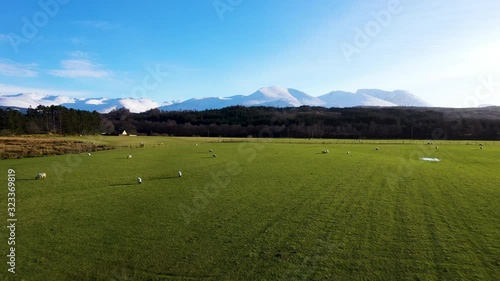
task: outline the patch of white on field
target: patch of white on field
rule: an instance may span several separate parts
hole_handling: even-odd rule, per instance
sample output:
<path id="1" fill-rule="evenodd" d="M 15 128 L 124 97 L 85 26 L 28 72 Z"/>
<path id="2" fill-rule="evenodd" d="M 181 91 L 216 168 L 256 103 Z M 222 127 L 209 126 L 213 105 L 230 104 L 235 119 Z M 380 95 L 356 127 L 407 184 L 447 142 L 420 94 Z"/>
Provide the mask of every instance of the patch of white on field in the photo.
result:
<path id="1" fill-rule="evenodd" d="M 425 161 L 438 162 L 442 160 L 438 158 L 432 158 L 424 157 L 419 159 Z"/>

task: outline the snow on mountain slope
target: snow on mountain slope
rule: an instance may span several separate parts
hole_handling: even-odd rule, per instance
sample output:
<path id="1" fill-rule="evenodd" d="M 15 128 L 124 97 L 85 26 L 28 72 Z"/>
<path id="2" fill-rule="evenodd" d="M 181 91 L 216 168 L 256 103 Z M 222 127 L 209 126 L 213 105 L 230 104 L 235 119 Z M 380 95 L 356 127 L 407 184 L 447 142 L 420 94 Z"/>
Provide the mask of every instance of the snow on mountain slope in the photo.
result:
<path id="1" fill-rule="evenodd" d="M 130 110 L 130 112 L 137 113 L 146 111 L 155 108 L 157 108 L 160 104 L 156 102 L 146 99 L 120 98 L 113 99 L 105 98 L 91 98 L 89 99 L 83 99 L 75 100 L 71 103 L 60 103 L 60 105 L 70 108 L 82 110 L 92 111 L 96 111 L 100 113 L 107 113 L 115 109 L 123 108 L 124 107 Z"/>
<path id="2" fill-rule="evenodd" d="M 265 87 L 260 89 L 256 92 L 249 96 L 244 99 L 243 105 L 256 105 L 271 104 L 275 103 L 280 104 L 284 107 L 286 106 L 291 107 L 296 107 L 304 105 L 317 106 L 325 105 L 323 101 L 317 98 L 295 89 L 288 88 L 276 86 L 271 86 L 269 87 Z"/>
<path id="3" fill-rule="evenodd" d="M 34 108 L 40 105 L 46 106 L 59 105 L 75 109 L 91 111 L 96 111 L 102 113 L 107 113 L 114 109 L 125 107 L 129 109 L 132 112 L 142 112 L 153 108 L 157 108 L 160 104 L 148 99 L 134 99 L 128 98 L 118 99 L 101 98 L 79 99 L 71 98 L 63 96 L 43 95 L 32 93 L 23 93 L 19 94 L 0 95 L 0 106 L 10 106 L 14 107 L 27 108 L 31 107 Z"/>
<path id="4" fill-rule="evenodd" d="M 317 97 L 326 103 L 324 106 L 329 107 L 343 107 L 366 106 L 396 106 L 398 105 L 381 99 L 370 96 L 370 95 L 354 93 L 342 91 L 334 91 L 324 95 Z"/>
<path id="5" fill-rule="evenodd" d="M 254 93 L 248 96 L 243 99 L 243 104 L 241 105 L 250 106 L 266 104 L 274 102 L 279 101 L 283 104 L 286 104 L 292 107 L 297 107 L 303 105 L 295 97 L 291 95 L 288 88 L 281 87 L 275 86 L 265 87 L 260 89 Z"/>
<path id="6" fill-rule="evenodd" d="M 325 106 L 325 102 L 322 100 L 316 97 L 311 96 L 303 92 L 293 89 L 289 89 L 289 93 L 303 105 L 318 106 Z"/>
<path id="7" fill-rule="evenodd" d="M 212 109 L 216 109 L 238 104 L 239 104 L 239 99 L 243 96 L 234 96 L 230 97 L 218 97 L 196 98 L 190 99 L 183 102 L 173 103 L 174 104 L 159 107 L 158 109 L 163 110 L 172 111 L 195 110 L 199 111 L 203 110 Z"/>
<path id="8" fill-rule="evenodd" d="M 47 95 L 42 95 L 34 93 L 29 93 L 0 95 L 0 106 L 8 106 L 22 108 L 36 107 L 40 105 L 48 106 L 53 105 L 60 105 L 70 108 L 107 113 L 112 110 L 124 107 L 135 113 L 146 111 L 153 108 L 170 111 L 196 110 L 217 109 L 234 105 L 251 106 L 296 107 L 305 105 L 312 106 L 335 107 L 374 106 L 431 106 L 427 102 L 408 92 L 399 90 L 391 92 L 373 89 L 365 89 L 359 90 L 355 93 L 340 91 L 334 91 L 319 97 L 314 97 L 298 90 L 275 86 L 261 88 L 249 96 L 237 95 L 226 97 L 193 98 L 182 102 L 168 102 L 161 104 L 149 99 L 117 98 L 110 99 L 105 97 L 93 98 L 71 98 L 63 96 Z"/>
<path id="9" fill-rule="evenodd" d="M 380 99 L 396 104 L 400 106 L 415 106 L 428 107 L 432 105 L 407 91 L 397 90 L 391 92 L 389 91 L 385 91 L 377 89 L 361 89 L 356 92 L 358 94 L 363 94 L 371 96 Z"/>
<path id="10" fill-rule="evenodd" d="M 304 105 L 310 105 L 319 106 L 325 103 L 321 100 L 298 90 L 275 86 L 261 88 L 253 94 L 247 96 L 241 95 L 237 95 L 223 98 L 219 97 L 200 98 L 190 99 L 182 102 L 167 106 L 160 107 L 161 110 L 197 110 L 216 109 L 225 107 L 238 105 L 247 106 L 262 106 L 285 107 L 296 107 Z"/>
<path id="11" fill-rule="evenodd" d="M 8 106 L 19 107 L 23 108 L 36 107 L 39 105 L 49 106 L 53 104 L 70 103 L 74 102 L 74 99 L 62 96 L 51 96 L 41 95 L 34 93 L 23 93 L 19 94 L 5 95 L 0 95 L 0 106 Z"/>

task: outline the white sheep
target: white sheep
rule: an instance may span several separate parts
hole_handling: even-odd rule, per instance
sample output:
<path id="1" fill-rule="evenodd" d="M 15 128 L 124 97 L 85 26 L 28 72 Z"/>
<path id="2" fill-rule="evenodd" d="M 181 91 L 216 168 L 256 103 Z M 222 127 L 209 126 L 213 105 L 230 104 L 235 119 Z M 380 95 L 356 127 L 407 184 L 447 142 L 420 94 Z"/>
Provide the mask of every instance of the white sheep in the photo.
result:
<path id="1" fill-rule="evenodd" d="M 45 179 L 46 177 L 46 173 L 38 173 L 35 178 L 36 179 Z"/>
<path id="2" fill-rule="evenodd" d="M 91 153 L 88 153 L 88 156 L 91 156 Z"/>
<path id="3" fill-rule="evenodd" d="M 483 146 L 480 146 L 480 149 L 483 149 Z"/>
<path id="4" fill-rule="evenodd" d="M 217 157 L 216 154 L 211 155 L 214 157 Z"/>
<path id="5" fill-rule="evenodd" d="M 213 152 L 213 150 L 211 149 L 209 149 L 209 152 Z"/>
<path id="6" fill-rule="evenodd" d="M 323 150 L 322 152 L 323 154 L 327 154 L 329 152 L 327 150 Z"/>
<path id="7" fill-rule="evenodd" d="M 127 158 L 127 159 L 131 159 L 132 157 L 132 155 L 128 155 Z"/>
<path id="8" fill-rule="evenodd" d="M 347 154 L 350 154 L 349 150 L 348 152 L 347 150 Z"/>
<path id="9" fill-rule="evenodd" d="M 180 171 L 178 171 L 178 176 L 181 177 L 182 177 L 182 172 Z"/>
<path id="10" fill-rule="evenodd" d="M 377 146 L 376 148 L 377 152 L 379 149 Z"/>
<path id="11" fill-rule="evenodd" d="M 142 179 L 139 177 L 138 176 L 137 181 L 139 184 L 142 184 Z"/>
<path id="12" fill-rule="evenodd" d="M 438 146 L 436 146 L 435 149 L 438 149 Z"/>

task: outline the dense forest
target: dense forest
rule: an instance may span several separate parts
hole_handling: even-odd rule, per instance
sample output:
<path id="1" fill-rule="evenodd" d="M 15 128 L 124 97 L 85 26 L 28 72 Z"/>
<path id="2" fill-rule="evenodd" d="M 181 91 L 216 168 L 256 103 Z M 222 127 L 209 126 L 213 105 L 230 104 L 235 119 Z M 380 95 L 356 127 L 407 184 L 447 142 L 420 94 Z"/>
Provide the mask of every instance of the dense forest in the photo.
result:
<path id="1" fill-rule="evenodd" d="M 216 110 L 172 112 L 166 112 L 155 109 L 139 114 L 130 113 L 127 109 L 122 109 L 103 115 L 103 127 L 108 131 L 120 131 L 125 130 L 130 133 L 153 135 L 191 136 L 256 137 L 305 138 L 361 138 L 384 139 L 483 139 L 496 140 L 500 139 L 500 107 L 477 108 L 465 109 L 393 107 L 381 108 L 369 107 L 347 108 L 328 108 L 306 106 L 295 108 L 252 107 L 234 106 Z"/>
<path id="2" fill-rule="evenodd" d="M 81 134 L 91 134 L 100 133 L 101 117 L 100 113 L 80 110 L 69 109 L 62 106 L 40 106 L 33 108 L 28 108 L 25 114 L 18 110 L 6 108 L 7 109 L 0 109 L 0 135 L 25 134 L 36 134 L 49 133 L 70 135 Z"/>
<path id="3" fill-rule="evenodd" d="M 107 114 L 69 109 L 59 106 L 40 106 L 35 109 L 28 109 L 27 113 L 23 114 L 15 110 L 0 110 L 0 134 L 33 134 L 37 133 L 80 134 L 104 133 L 112 135 L 125 130 L 131 134 L 149 135 L 233 137 L 323 138 L 409 139 L 473 139 L 500 140 L 500 107 L 457 109 L 448 108 L 378 107 L 329 108 L 303 106 L 296 108 L 251 107 L 235 106 L 214 110 L 172 112 L 155 109 L 142 113 L 132 113 L 124 108 L 113 111 Z"/>

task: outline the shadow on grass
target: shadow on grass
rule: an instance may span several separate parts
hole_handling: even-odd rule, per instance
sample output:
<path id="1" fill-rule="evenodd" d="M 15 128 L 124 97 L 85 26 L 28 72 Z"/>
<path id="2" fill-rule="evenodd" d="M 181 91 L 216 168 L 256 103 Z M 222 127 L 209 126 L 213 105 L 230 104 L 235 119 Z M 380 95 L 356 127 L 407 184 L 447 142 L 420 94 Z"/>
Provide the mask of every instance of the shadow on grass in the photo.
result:
<path id="1" fill-rule="evenodd" d="M 162 180 L 171 179 L 180 178 L 177 176 L 166 176 L 164 177 L 159 177 L 143 178 L 143 181 L 147 181 Z M 132 183 L 128 182 L 130 183 L 114 183 L 108 185 L 110 186 L 130 186 L 141 185 L 138 183 Z"/>
<path id="2" fill-rule="evenodd" d="M 109 186 L 129 186 L 140 185 L 137 183 L 133 183 L 135 184 L 129 183 L 118 183 L 116 184 L 109 184 Z"/>
<path id="3" fill-rule="evenodd" d="M 177 176 L 169 176 L 167 177 L 151 177 L 150 180 L 160 180 L 171 179 L 180 178 Z"/>
<path id="4" fill-rule="evenodd" d="M 38 179 L 32 178 L 16 178 L 16 181 L 35 181 Z"/>

